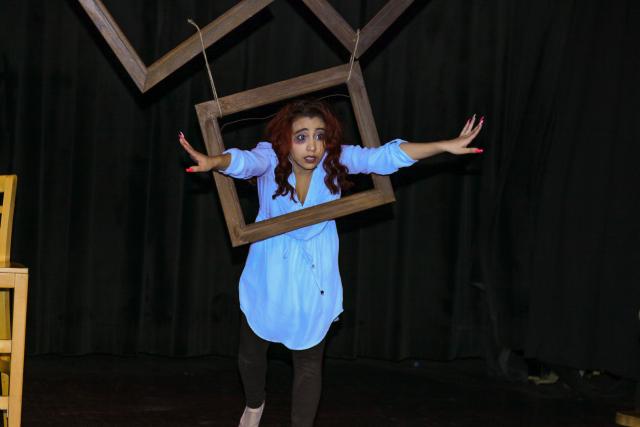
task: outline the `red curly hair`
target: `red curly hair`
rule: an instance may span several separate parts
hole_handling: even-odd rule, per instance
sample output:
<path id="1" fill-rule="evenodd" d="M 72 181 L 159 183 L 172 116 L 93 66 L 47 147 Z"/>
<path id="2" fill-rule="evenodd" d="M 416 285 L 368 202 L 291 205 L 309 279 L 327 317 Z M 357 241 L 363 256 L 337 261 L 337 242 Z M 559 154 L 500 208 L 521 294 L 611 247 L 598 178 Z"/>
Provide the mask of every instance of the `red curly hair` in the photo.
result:
<path id="1" fill-rule="evenodd" d="M 348 169 L 340 163 L 341 147 L 343 135 L 340 122 L 327 104 L 317 100 L 297 100 L 285 105 L 267 125 L 266 130 L 266 139 L 270 141 L 278 159 L 278 163 L 275 169 L 275 180 L 278 187 L 273 197 L 290 195 L 291 200 L 295 200 L 294 195 L 294 189 L 287 180 L 293 169 L 289 157 L 292 141 L 292 125 L 295 120 L 301 117 L 314 118 L 321 118 L 325 124 L 325 147 L 326 157 L 323 163 L 323 167 L 326 172 L 325 183 L 332 195 L 351 187 L 352 183 L 347 179 Z"/>

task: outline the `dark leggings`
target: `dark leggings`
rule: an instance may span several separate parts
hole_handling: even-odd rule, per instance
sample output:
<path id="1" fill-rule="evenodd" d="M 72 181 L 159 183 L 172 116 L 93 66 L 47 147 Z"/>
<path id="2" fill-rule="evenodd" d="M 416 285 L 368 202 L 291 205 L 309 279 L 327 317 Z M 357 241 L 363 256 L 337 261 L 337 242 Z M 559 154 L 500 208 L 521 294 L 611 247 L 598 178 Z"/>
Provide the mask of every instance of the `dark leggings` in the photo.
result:
<path id="1" fill-rule="evenodd" d="M 321 393 L 321 384 L 322 362 L 325 339 L 313 347 L 303 350 L 292 350 L 292 355 L 294 370 L 291 419 L 293 427 L 304 427 L 313 425 Z M 265 399 L 265 387 L 267 364 L 267 351 L 270 343 L 257 336 L 251 329 L 244 315 L 241 318 L 238 364 L 248 407 L 253 408 L 260 407 Z"/>

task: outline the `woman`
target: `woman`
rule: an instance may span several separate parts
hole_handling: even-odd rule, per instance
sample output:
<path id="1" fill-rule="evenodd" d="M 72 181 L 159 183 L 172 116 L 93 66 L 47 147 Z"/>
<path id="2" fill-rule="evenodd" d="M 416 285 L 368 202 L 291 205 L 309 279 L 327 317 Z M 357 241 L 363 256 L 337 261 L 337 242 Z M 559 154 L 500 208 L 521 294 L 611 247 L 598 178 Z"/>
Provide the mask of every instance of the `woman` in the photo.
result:
<path id="1" fill-rule="evenodd" d="M 270 342 L 279 342 L 292 350 L 294 370 L 292 426 L 312 426 L 320 396 L 322 359 L 326 334 L 331 324 L 342 311 L 342 288 L 338 267 L 338 240 L 335 221 L 326 221 L 252 243 L 240 281 L 239 292 L 242 313 L 238 362 L 246 397 L 246 408 L 239 423 L 241 427 L 258 426 L 265 400 L 266 353 Z M 334 200 L 350 185 L 346 174 L 368 173 L 390 174 L 419 160 L 444 152 L 456 154 L 481 153 L 481 149 L 467 147 L 482 128 L 483 118 L 475 125 L 475 116 L 467 121 L 459 137 L 452 140 L 427 143 L 411 143 L 397 139 L 376 149 L 342 144 L 341 124 L 325 103 L 312 100 L 300 100 L 285 105 L 268 124 L 266 131 L 268 142 L 261 142 L 251 151 L 230 149 L 217 156 L 207 156 L 194 150 L 180 132 L 178 140 L 196 164 L 186 172 L 202 172 L 215 170 L 232 177 L 242 179 L 257 177 L 260 207 L 256 222 Z"/>

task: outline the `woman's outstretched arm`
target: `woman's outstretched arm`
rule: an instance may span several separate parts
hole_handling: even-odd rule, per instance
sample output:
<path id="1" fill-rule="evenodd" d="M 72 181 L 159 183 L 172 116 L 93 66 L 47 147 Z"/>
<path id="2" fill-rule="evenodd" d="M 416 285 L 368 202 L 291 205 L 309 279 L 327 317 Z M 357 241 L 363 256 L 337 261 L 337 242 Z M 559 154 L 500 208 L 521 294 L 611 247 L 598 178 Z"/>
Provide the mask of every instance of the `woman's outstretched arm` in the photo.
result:
<path id="1" fill-rule="evenodd" d="M 408 142 L 398 139 L 392 141 L 380 147 L 373 148 L 350 145 L 343 145 L 340 162 L 347 167 L 350 174 L 367 173 L 374 173 L 382 175 L 388 175 L 396 172 L 399 168 L 411 166 L 419 160 L 445 152 L 456 154 L 481 153 L 481 149 L 467 147 L 477 135 L 482 127 L 483 119 L 476 125 L 474 116 L 467 121 L 459 137 L 451 140 L 424 143 Z"/>
<path id="2" fill-rule="evenodd" d="M 447 152 L 458 155 L 461 154 L 482 153 L 483 149 L 467 147 L 478 134 L 482 127 L 484 120 L 484 116 L 475 124 L 476 119 L 475 115 L 466 121 L 466 123 L 460 134 L 456 139 L 423 143 L 407 142 L 399 146 L 409 157 L 415 160 L 419 160 L 442 153 Z"/>
<path id="3" fill-rule="evenodd" d="M 230 165 L 231 159 L 231 154 L 225 154 L 213 156 L 208 156 L 195 150 L 187 141 L 182 132 L 179 132 L 179 142 L 191 158 L 197 164 L 186 169 L 187 172 L 206 172 L 212 170 L 220 171 L 225 169 Z"/>

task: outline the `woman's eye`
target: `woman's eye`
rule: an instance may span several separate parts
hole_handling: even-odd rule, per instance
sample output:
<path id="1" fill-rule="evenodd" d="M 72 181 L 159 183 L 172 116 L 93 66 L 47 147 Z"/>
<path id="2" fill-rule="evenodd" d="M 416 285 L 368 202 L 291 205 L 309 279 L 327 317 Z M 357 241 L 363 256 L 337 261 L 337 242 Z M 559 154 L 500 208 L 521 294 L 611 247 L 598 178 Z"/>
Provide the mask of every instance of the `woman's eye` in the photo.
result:
<path id="1" fill-rule="evenodd" d="M 325 139 L 325 135 L 324 133 L 320 133 L 316 135 L 316 140 L 317 140 L 321 141 Z"/>
<path id="2" fill-rule="evenodd" d="M 298 142 L 304 142 L 306 138 L 306 135 L 302 134 L 300 134 L 295 136 L 295 141 Z"/>

